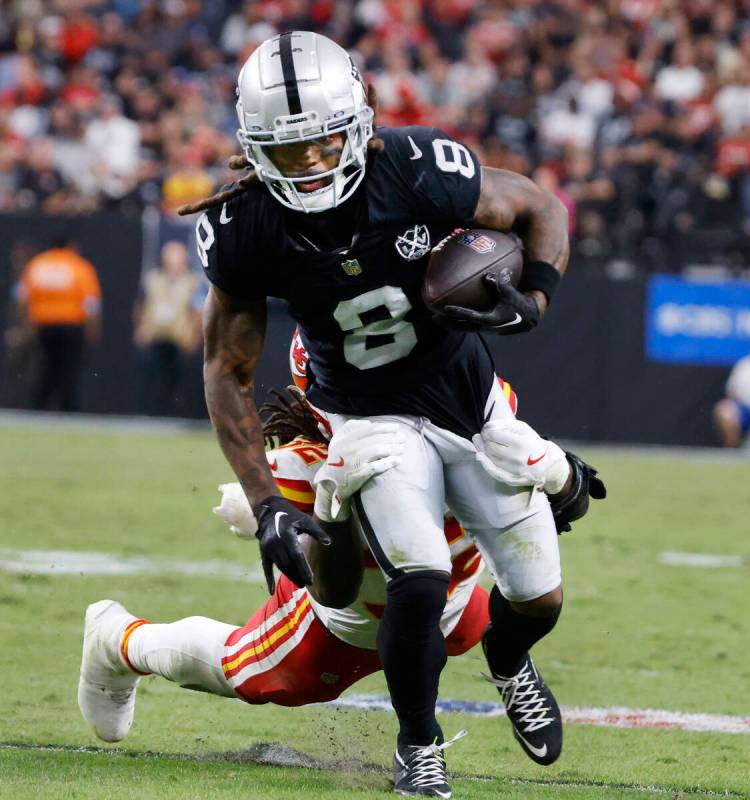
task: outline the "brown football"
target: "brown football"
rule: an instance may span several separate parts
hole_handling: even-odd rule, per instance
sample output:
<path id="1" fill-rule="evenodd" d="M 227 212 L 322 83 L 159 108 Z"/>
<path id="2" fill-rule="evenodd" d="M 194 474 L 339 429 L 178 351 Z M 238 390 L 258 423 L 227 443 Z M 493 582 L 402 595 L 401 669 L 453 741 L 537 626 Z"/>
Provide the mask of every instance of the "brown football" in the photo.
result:
<path id="1" fill-rule="evenodd" d="M 487 274 L 494 272 L 497 282 L 518 286 L 523 266 L 522 244 L 517 236 L 487 229 L 468 229 L 455 232 L 435 246 L 430 256 L 422 287 L 422 297 L 426 305 L 436 312 L 449 305 L 465 307 L 478 311 L 488 310 L 493 304 L 493 299 L 482 278 Z"/>

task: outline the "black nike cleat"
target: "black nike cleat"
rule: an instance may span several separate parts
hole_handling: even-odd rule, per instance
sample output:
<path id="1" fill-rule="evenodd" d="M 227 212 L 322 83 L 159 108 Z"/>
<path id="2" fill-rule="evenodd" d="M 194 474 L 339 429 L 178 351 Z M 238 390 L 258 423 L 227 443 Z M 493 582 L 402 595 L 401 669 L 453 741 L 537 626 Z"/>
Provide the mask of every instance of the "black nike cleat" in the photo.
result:
<path id="1" fill-rule="evenodd" d="M 447 777 L 446 763 L 443 751 L 467 734 L 467 730 L 462 730 L 451 739 L 441 744 L 434 743 L 429 745 L 399 745 L 393 759 L 394 781 L 394 792 L 405 796 L 421 796 L 451 798 L 452 792 Z"/>
<path id="2" fill-rule="evenodd" d="M 560 710 L 554 696 L 537 671 L 530 656 L 526 654 L 521 663 L 520 669 L 512 676 L 506 677 L 495 674 L 491 677 L 484 675 L 487 680 L 498 688 L 503 700 L 507 715 L 512 724 L 514 736 L 528 756 L 534 761 L 542 765 L 550 765 L 558 759 L 561 753 L 563 736 Z"/>

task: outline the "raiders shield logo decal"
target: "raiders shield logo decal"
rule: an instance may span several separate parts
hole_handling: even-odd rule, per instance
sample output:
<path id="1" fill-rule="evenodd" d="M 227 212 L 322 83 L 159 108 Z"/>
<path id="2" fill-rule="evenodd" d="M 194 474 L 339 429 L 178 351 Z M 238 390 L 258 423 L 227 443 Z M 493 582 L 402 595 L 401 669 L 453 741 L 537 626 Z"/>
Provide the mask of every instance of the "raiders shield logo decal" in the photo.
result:
<path id="1" fill-rule="evenodd" d="M 362 268 L 357 259 L 345 260 L 347 261 L 342 262 L 341 266 L 346 275 L 353 277 L 360 275 L 362 272 Z"/>
<path id="2" fill-rule="evenodd" d="M 428 229 L 426 225 L 417 225 L 408 229 L 398 236 L 395 242 L 395 246 L 400 256 L 407 260 L 418 260 L 427 254 L 430 250 L 430 237 Z"/>

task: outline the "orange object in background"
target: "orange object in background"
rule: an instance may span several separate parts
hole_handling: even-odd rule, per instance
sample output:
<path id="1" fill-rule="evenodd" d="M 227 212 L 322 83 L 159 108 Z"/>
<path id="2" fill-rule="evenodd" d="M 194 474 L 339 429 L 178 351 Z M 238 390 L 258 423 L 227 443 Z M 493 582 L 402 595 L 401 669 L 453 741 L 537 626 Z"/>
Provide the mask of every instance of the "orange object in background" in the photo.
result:
<path id="1" fill-rule="evenodd" d="M 70 248 L 54 248 L 43 252 L 30 260 L 23 271 L 20 281 L 20 299 L 26 305 L 29 318 L 34 325 L 80 325 L 98 312 L 101 298 L 100 285 L 93 265 Z"/>

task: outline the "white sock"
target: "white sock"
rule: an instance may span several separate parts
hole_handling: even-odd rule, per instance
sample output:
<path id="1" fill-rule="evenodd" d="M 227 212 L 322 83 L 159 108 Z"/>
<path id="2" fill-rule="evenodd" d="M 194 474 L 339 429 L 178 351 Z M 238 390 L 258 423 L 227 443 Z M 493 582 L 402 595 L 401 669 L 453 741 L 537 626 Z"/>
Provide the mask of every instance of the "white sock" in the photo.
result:
<path id="1" fill-rule="evenodd" d="M 133 631 L 127 644 L 127 658 L 131 665 L 140 672 L 159 675 L 186 688 L 191 688 L 227 697 L 236 697 L 235 692 L 225 679 L 221 663 L 226 639 L 237 627 L 196 615 L 168 624 L 144 624 Z"/>

